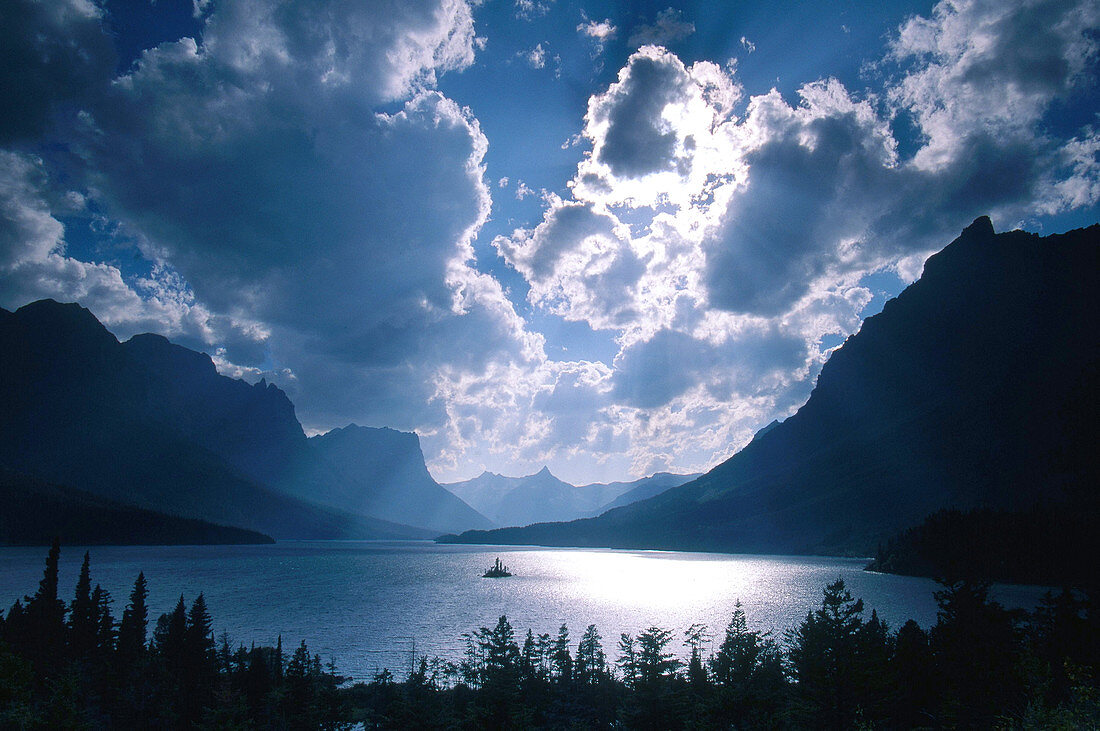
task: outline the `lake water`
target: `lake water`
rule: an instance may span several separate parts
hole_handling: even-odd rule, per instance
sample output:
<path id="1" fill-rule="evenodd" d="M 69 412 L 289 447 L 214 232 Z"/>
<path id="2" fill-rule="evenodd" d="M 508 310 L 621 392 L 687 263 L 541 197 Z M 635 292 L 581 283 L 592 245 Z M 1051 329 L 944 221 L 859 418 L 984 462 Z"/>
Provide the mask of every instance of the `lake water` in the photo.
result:
<path id="1" fill-rule="evenodd" d="M 150 632 L 158 614 L 171 610 L 182 592 L 188 605 L 200 591 L 204 592 L 218 636 L 226 630 L 234 644 L 273 644 L 281 633 L 285 649 L 304 641 L 326 661 L 335 658 L 340 673 L 363 680 L 385 666 L 400 676 L 408 672 L 413 654 L 459 659 L 464 647 L 461 635 L 507 615 L 521 642 L 527 628 L 555 635 L 560 624 L 567 623 L 574 646 L 589 623 L 598 626 L 608 658 L 615 658 L 618 635 L 656 625 L 675 630 L 678 636 L 693 623 L 706 623 L 719 638 L 739 598 L 752 628 L 783 634 L 820 604 L 823 587 L 840 576 L 855 597 L 863 597 L 868 618 L 872 607 L 894 629 L 911 617 L 927 628 L 935 622 L 934 581 L 864 572 L 862 559 L 518 547 L 442 546 L 427 542 L 284 542 L 265 546 L 91 547 L 91 579 L 112 593 L 115 619 L 120 617 L 138 572 L 144 571 L 149 586 Z M 46 548 L 4 548 L 0 550 L 0 606 L 5 612 L 17 598 L 34 593 L 42 576 Z M 84 548 L 62 547 L 60 584 L 62 599 L 72 598 Z M 998 586 L 993 595 L 1006 606 L 1031 608 L 1044 591 L 1038 587 Z M 499 556 L 516 576 L 503 579 L 481 579 L 482 572 Z"/>

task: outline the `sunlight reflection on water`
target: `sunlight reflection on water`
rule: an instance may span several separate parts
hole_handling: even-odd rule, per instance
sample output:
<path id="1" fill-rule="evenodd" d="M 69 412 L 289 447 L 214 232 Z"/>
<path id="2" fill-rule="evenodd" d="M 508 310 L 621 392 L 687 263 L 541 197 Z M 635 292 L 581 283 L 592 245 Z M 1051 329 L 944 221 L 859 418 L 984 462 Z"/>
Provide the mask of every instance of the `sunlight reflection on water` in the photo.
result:
<path id="1" fill-rule="evenodd" d="M 95 547 L 91 549 L 92 580 L 112 592 L 115 616 L 120 616 L 137 571 L 144 571 L 149 585 L 151 627 L 159 613 L 170 610 L 182 592 L 189 602 L 203 590 L 219 633 L 226 630 L 234 643 L 273 643 L 280 634 L 286 647 L 304 640 L 327 660 L 335 656 L 340 672 L 363 679 L 382 666 L 406 673 L 414 653 L 459 658 L 463 647 L 461 635 L 507 614 L 521 642 L 527 629 L 554 634 L 563 622 L 569 627 L 574 646 L 587 625 L 596 624 L 612 658 L 619 635 L 656 625 L 673 629 L 678 636 L 692 623 L 703 622 L 719 637 L 740 598 L 751 628 L 783 634 L 820 603 L 823 586 L 841 576 L 853 594 L 895 628 L 911 617 L 926 627 L 935 622 L 934 584 L 931 580 L 866 573 L 863 559 L 705 554 L 651 551 L 474 546 L 437 546 L 429 542 L 286 542 L 271 546 Z M 42 548 L 0 548 L 0 606 L 6 611 L 15 599 L 34 592 L 41 577 L 45 552 Z M 84 549 L 63 548 L 61 566 L 62 597 L 70 599 Z M 1043 591 L 1035 587 L 998 587 L 997 598 L 1009 606 L 1032 606 Z M 499 555 L 516 576 L 504 579 L 482 579 L 481 574 Z"/>

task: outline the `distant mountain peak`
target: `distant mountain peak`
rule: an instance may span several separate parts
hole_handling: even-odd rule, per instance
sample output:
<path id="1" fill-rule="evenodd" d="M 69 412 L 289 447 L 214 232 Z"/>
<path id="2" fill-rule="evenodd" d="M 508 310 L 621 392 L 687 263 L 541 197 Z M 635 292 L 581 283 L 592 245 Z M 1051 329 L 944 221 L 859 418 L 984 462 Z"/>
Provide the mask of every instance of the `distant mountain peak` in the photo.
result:
<path id="1" fill-rule="evenodd" d="M 541 470 L 540 469 L 534 476 L 545 477 L 554 477 L 547 466 L 544 465 Z"/>

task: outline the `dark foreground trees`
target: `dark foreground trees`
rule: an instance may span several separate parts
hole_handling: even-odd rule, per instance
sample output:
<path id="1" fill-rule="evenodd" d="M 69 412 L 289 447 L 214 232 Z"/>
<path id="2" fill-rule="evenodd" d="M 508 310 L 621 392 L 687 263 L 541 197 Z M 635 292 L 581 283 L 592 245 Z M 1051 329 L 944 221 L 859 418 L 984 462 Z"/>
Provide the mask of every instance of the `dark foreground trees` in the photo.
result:
<path id="1" fill-rule="evenodd" d="M 713 637 L 705 625 L 693 625 L 681 634 L 656 625 L 621 637 L 609 649 L 597 628 L 590 624 L 574 643 L 565 624 L 554 634 L 517 633 L 506 617 L 466 635 L 468 652 L 459 662 L 422 658 L 403 681 L 382 670 L 372 682 L 345 687 L 332 664 L 325 668 L 304 643 L 284 654 L 281 638 L 274 647 L 233 648 L 226 636 L 216 641 L 204 596 L 179 600 L 173 609 L 150 623 L 145 578 L 139 574 L 118 622 L 112 614 L 110 595 L 92 583 L 89 557 L 85 557 L 72 602 L 60 599 L 57 582 L 58 545 L 50 550 L 38 591 L 15 603 L 0 621 L 0 728 L 339 729 L 360 721 L 366 728 L 515 729 L 543 728 L 720 729 L 787 728 L 1095 728 L 1100 717 L 1100 615 L 1090 594 L 1068 591 L 1050 597 L 1033 613 L 1009 612 L 990 600 L 984 584 L 956 582 L 936 593 L 940 608 L 937 623 L 927 631 L 911 621 L 893 631 L 838 581 L 825 587 L 821 604 L 781 640 L 751 628 L 739 601 L 723 633 Z"/>
<path id="2" fill-rule="evenodd" d="M 0 729 L 176 729 L 209 728 L 333 729 L 350 727 L 348 712 L 336 689 L 341 681 L 332 670 L 322 669 L 320 657 L 310 656 L 304 642 L 287 662 L 280 646 L 231 649 L 227 638 L 219 651 L 212 633 L 212 621 L 202 593 L 188 607 L 182 595 L 173 612 L 161 615 L 149 633 L 146 580 L 139 573 L 119 622 L 114 621 L 109 594 L 97 585 L 91 589 L 90 559 L 86 554 L 73 599 L 67 609 L 57 592 L 59 546 L 55 543 L 48 554 L 44 576 L 36 593 L 16 602 L 0 622 Z"/>
<path id="3" fill-rule="evenodd" d="M 347 689 L 355 718 L 370 728 L 515 728 L 747 729 L 964 728 L 1095 728 L 1100 718 L 1100 692 L 1095 681 L 1100 665 L 1100 629 L 1095 604 L 1084 594 L 1065 591 L 1032 613 L 1010 612 L 989 600 L 986 586 L 961 582 L 947 585 L 936 595 L 941 607 L 936 625 L 927 632 L 911 620 L 892 631 L 838 580 L 824 588 L 822 603 L 779 643 L 771 634 L 752 630 L 739 602 L 715 650 L 703 660 L 706 628 L 695 624 L 685 632 L 686 664 L 675 652 L 673 631 L 655 626 L 619 637 L 617 659 L 610 666 L 596 628 L 590 625 L 573 653 L 565 627 L 556 640 L 527 631 L 521 648 L 506 617 L 469 635 L 477 640 L 461 664 L 424 660 L 406 683 L 396 683 L 391 676 Z"/>

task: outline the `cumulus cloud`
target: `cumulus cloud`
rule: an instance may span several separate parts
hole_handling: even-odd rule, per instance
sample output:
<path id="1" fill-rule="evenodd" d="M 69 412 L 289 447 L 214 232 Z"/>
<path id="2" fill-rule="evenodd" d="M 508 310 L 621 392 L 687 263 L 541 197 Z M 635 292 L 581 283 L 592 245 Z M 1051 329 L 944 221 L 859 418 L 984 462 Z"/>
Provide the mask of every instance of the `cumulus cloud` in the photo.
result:
<path id="1" fill-rule="evenodd" d="M 914 114 L 927 141 L 913 161 L 921 169 L 936 169 L 957 159 L 974 134 L 1002 137 L 1034 136 L 1033 126 L 1054 100 L 1070 92 L 1078 82 L 1095 83 L 1082 75 L 1097 60 L 1100 7 L 1093 3 L 1064 0 L 1039 0 L 1022 4 L 969 1 L 936 4 L 931 18 L 916 16 L 904 23 L 890 47 L 890 58 L 902 64 L 906 74 L 889 91 L 890 101 Z"/>
<path id="2" fill-rule="evenodd" d="M 43 295 L 80 300 L 118 330 L 153 329 L 209 348 L 223 372 L 254 378 L 263 373 L 289 389 L 311 429 L 356 422 L 420 429 L 433 468 L 466 474 L 476 467 L 551 465 L 574 477 L 708 468 L 745 442 L 760 425 L 799 406 L 835 337 L 853 333 L 872 294 L 860 283 L 869 272 L 892 270 L 912 280 L 929 251 L 943 244 L 976 215 L 990 213 L 999 226 L 1100 201 L 1100 139 L 1093 128 L 1048 124 L 1053 105 L 1096 81 L 1097 9 L 1089 2 L 946 3 L 900 26 L 879 66 L 882 90 L 855 92 L 834 79 L 809 80 L 790 98 L 773 91 L 747 98 L 733 65 L 683 61 L 662 45 L 688 37 L 695 27 L 671 9 L 630 33 L 633 52 L 613 83 L 590 98 L 578 140 L 587 147 L 565 194 L 543 193 L 543 218 L 494 239 L 492 247 L 523 280 L 532 319 L 520 317 L 499 280 L 476 266 L 473 242 L 489 217 L 491 193 L 484 162 L 489 142 L 473 114 L 435 89 L 439 75 L 469 67 L 479 46 L 469 5 L 457 0 L 389 1 L 370 9 L 340 2 L 295 4 L 248 0 L 201 7 L 203 34 L 148 49 L 127 73 L 112 79 L 98 6 L 73 1 L 19 7 L 16 50 L 35 62 L 19 78 L 42 95 L 26 94 L 19 120 L 35 118 L 35 129 L 6 120 L 0 162 L 0 290 L 6 307 Z M 137 274 L 69 250 L 66 228 L 94 216 L 108 216 L 120 243 L 139 249 L 148 267 Z M 553 317 L 612 342 L 618 353 L 607 362 L 551 360 L 533 323 Z M 585 20 L 576 30 L 599 44 L 616 32 L 610 23 Z M 529 19 L 549 9 L 549 3 L 520 0 L 515 12 Z M 517 198 L 532 191 L 522 181 L 497 178 L 498 191 L 515 182 Z M 915 132 L 904 146 L 895 139 L 907 119 Z M 63 142 L 64 155 L 34 141 Z"/>
<path id="3" fill-rule="evenodd" d="M 718 164 L 724 172 L 737 162 L 729 158 L 734 152 L 722 127 L 742 93 L 740 85 L 715 64 L 701 61 L 688 68 L 674 55 L 657 46 L 647 46 L 634 53 L 608 90 L 590 98 L 583 135 L 592 142 L 592 154 L 583 162 L 573 183 L 576 196 L 597 199 L 612 205 L 629 201 L 643 205 L 654 205 L 660 197 L 675 197 L 682 206 L 680 195 L 695 195 Z"/>
<path id="4" fill-rule="evenodd" d="M 195 303 L 193 295 L 178 274 L 163 266 L 156 266 L 146 275 L 127 281 L 117 267 L 104 263 L 88 262 L 66 255 L 65 226 L 58 217 L 63 214 L 80 214 L 81 196 L 60 194 L 53 188 L 41 159 L 28 154 L 0 150 L 0 306 L 15 308 L 34 300 L 46 298 L 79 302 L 90 308 L 121 337 L 153 329 L 186 339 L 200 346 L 212 342 L 217 330 L 222 337 L 232 337 L 233 323 L 217 321 L 211 313 Z"/>
<path id="5" fill-rule="evenodd" d="M 1043 121 L 1053 104 L 1083 84 L 1095 84 L 1097 10 L 1088 3 L 1055 2 L 1014 5 L 960 2 L 939 4 L 930 18 L 912 18 L 900 27 L 880 68 L 889 69 L 882 94 L 855 94 L 834 78 L 803 84 L 793 102 L 774 91 L 750 98 L 739 115 L 743 90 L 730 67 L 699 63 L 689 67 L 662 47 L 644 46 L 631 56 L 613 85 L 590 99 L 583 135 L 592 145 L 571 183 L 572 198 L 547 198 L 543 222 L 494 241 L 499 252 L 530 284 L 528 299 L 536 308 L 612 333 L 621 347 L 601 390 L 603 409 L 590 417 L 594 430 L 601 415 L 615 414 L 633 466 L 690 462 L 686 454 L 718 456 L 722 438 L 735 445 L 757 426 L 798 406 L 825 356 L 824 339 L 853 332 L 872 294 L 859 283 L 869 273 L 890 269 L 909 282 L 928 253 L 946 243 L 977 215 L 988 213 L 1001 224 L 1098 202 L 1099 137 L 1090 125 L 1058 138 Z M 918 144 L 902 155 L 893 128 L 902 115 L 914 121 Z M 691 445 L 671 446 L 677 435 Z"/>
<path id="6" fill-rule="evenodd" d="M 381 3 L 384 7 L 337 3 L 288 4 L 243 0 L 206 11 L 203 35 L 149 48 L 130 71 L 96 88 L 70 116 L 67 140 L 81 165 L 83 190 L 152 265 L 147 275 L 125 275 L 115 266 L 65 256 L 64 226 L 49 198 L 58 196 L 40 159 L 10 152 L 0 160 L 0 188 L 6 228 L 0 234 L 6 301 L 48 296 L 80 300 L 119 331 L 139 325 L 195 343 L 217 345 L 218 364 L 230 373 L 255 376 L 261 363 L 276 362 L 275 380 L 292 389 L 308 426 L 336 426 L 351 420 L 409 428 L 437 424 L 442 409 L 431 402 L 435 369 L 477 372 L 495 359 L 522 362 L 538 353 L 542 341 L 526 332 L 496 280 L 473 269 L 471 241 L 488 216 L 490 199 L 482 162 L 488 142 L 470 112 L 432 89 L 439 74 L 472 64 L 476 44 L 470 6 L 457 0 Z"/>
<path id="7" fill-rule="evenodd" d="M 465 3 L 397 3 L 385 13 L 352 6 L 255 9 L 235 6 L 224 16 L 220 6 L 210 18 L 202 47 L 188 38 L 147 52 L 136 70 L 116 81 L 104 102 L 92 109 L 84 154 L 93 173 L 92 184 L 117 217 L 180 271 L 204 303 L 220 312 L 253 316 L 270 328 L 273 355 L 298 375 L 301 409 L 321 426 L 353 418 L 409 428 L 432 420 L 430 371 L 442 364 L 478 369 L 499 352 L 519 352 L 523 348 L 501 292 L 482 285 L 470 267 L 472 237 L 488 217 L 489 197 L 482 160 L 488 143 L 470 112 L 427 88 L 439 72 L 461 67 L 472 59 L 473 26 Z M 391 114 L 371 111 L 376 103 L 404 97 L 404 105 Z M 334 23 L 313 23 L 313 12 L 347 13 Z"/>

